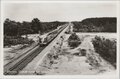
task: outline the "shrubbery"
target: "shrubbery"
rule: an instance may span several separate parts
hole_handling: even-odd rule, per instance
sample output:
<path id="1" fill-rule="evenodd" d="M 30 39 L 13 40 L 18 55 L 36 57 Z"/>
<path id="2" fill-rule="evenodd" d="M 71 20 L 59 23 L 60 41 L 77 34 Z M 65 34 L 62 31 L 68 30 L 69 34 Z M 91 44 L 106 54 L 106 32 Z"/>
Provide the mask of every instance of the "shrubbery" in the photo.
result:
<path id="1" fill-rule="evenodd" d="M 20 44 L 30 44 L 34 42 L 33 40 L 30 40 L 26 38 L 18 37 L 5 36 L 4 39 L 4 46 L 8 46 Z"/>
<path id="2" fill-rule="evenodd" d="M 106 60 L 110 62 L 115 68 L 116 66 L 116 41 L 115 40 L 111 40 L 103 38 L 101 38 L 97 36 L 96 36 L 92 42 L 97 53 L 99 53 L 101 56 L 102 57 Z"/>
<path id="3" fill-rule="evenodd" d="M 68 39 L 68 45 L 71 47 L 75 48 L 76 47 L 81 43 L 79 37 L 75 34 L 77 33 L 75 33 L 71 34 L 71 35 Z"/>

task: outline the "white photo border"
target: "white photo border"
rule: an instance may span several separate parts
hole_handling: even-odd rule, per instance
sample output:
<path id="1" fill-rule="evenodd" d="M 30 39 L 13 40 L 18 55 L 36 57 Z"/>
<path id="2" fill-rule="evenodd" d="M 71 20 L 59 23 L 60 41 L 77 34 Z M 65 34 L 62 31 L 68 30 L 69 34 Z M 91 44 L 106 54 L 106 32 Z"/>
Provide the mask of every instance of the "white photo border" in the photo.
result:
<path id="1" fill-rule="evenodd" d="M 119 9 L 120 5 L 120 2 L 118 1 L 2 1 L 1 4 L 1 22 L 0 33 L 1 31 L 0 35 L 1 33 L 0 38 L 1 38 L 0 43 L 1 46 L 0 47 L 1 50 L 0 51 L 1 52 L 0 55 L 0 77 L 5 79 L 9 78 L 10 79 L 15 79 L 19 78 L 17 79 L 21 78 L 24 79 L 22 78 L 27 79 L 34 79 L 32 78 L 39 79 L 49 79 L 47 78 L 56 79 L 62 79 L 60 78 L 65 79 L 119 79 L 119 69 L 120 71 L 119 67 L 120 61 L 119 62 L 120 58 L 119 55 L 120 57 L 119 50 L 120 52 L 119 45 L 120 38 L 119 40 L 120 31 L 119 33 L 120 29 L 119 27 L 120 25 L 119 21 L 120 23 L 120 7 Z M 42 76 L 38 75 L 15 75 L 9 76 L 3 75 L 3 21 L 4 23 L 3 19 L 4 13 L 3 14 L 4 9 L 3 5 L 6 3 L 115 3 L 117 6 L 117 13 L 116 11 L 117 15 L 117 72 L 115 76 L 111 75 L 46 75 Z"/>

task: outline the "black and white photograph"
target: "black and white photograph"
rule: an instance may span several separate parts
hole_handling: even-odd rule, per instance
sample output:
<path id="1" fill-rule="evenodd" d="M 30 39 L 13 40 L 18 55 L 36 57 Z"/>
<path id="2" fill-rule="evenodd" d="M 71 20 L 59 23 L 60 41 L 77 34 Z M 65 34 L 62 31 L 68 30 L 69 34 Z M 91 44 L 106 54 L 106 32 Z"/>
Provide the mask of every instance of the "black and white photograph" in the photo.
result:
<path id="1" fill-rule="evenodd" d="M 2 5 L 3 9 L 3 76 L 16 75 L 30 75 L 34 76 L 39 75 L 39 76 L 44 75 L 75 75 L 84 75 L 82 76 L 91 75 L 107 75 L 107 76 L 111 75 L 113 76 L 117 74 L 118 65 L 117 61 L 118 55 L 117 48 L 118 42 L 118 32 L 117 19 L 118 21 L 117 12 L 117 2 L 97 2 L 93 1 L 89 2 L 69 1 L 63 2 L 56 1 L 40 2 L 24 2 L 24 1 L 20 3 L 18 2 L 6 2 Z"/>

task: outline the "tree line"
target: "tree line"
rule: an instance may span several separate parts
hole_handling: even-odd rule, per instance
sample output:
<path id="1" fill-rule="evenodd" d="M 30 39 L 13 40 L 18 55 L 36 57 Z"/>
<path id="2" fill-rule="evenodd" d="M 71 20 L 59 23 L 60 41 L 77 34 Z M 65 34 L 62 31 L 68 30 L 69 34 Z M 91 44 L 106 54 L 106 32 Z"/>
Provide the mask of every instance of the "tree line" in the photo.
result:
<path id="1" fill-rule="evenodd" d="M 116 32 L 117 30 L 117 18 L 113 17 L 103 17 L 101 18 L 88 18 L 81 21 L 74 21 L 72 22 L 74 25 L 73 29 L 74 27 L 73 31 L 76 32 Z"/>
<path id="2" fill-rule="evenodd" d="M 38 18 L 34 18 L 31 22 L 24 21 L 22 22 L 18 22 L 11 20 L 7 18 L 4 22 L 4 35 L 9 36 L 19 36 L 27 34 L 35 34 L 39 32 L 39 30 L 42 34 L 55 29 L 59 26 L 63 24 L 65 24 L 65 22 L 53 21 L 55 22 L 41 22 Z"/>

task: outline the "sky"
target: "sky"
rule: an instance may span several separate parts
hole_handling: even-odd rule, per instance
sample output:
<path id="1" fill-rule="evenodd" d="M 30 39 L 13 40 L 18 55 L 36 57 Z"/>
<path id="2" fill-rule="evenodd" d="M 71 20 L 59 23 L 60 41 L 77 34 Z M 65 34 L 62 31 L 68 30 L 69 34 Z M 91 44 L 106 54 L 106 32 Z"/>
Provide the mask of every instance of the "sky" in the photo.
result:
<path id="1" fill-rule="evenodd" d="M 55 2 L 51 3 L 53 2 L 48 3 L 47 1 L 47 3 L 43 2 L 44 3 L 4 3 L 3 8 L 3 13 L 4 17 L 3 15 L 4 21 L 6 18 L 10 18 L 9 19 L 22 22 L 23 21 L 30 21 L 34 18 L 38 18 L 39 20 L 44 22 L 55 21 L 80 21 L 86 18 L 95 17 L 114 17 L 118 16 L 116 14 L 117 8 L 115 7 L 117 7 L 115 3 L 79 3 L 81 2 L 75 3 L 68 3 L 66 2 L 62 3 L 58 2 L 54 3 Z"/>

